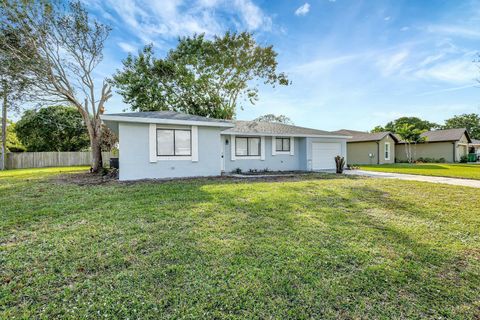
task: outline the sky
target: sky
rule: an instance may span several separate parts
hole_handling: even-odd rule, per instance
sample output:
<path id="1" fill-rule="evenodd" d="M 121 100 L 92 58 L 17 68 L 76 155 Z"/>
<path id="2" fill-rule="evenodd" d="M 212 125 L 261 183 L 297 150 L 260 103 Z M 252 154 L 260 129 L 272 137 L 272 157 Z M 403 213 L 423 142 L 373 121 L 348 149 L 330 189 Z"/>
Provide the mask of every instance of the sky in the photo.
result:
<path id="1" fill-rule="evenodd" d="M 278 54 L 278 71 L 286 73 L 292 82 L 290 86 L 260 87 L 259 101 L 254 105 L 247 105 L 237 112 L 237 119 L 248 120 L 267 113 L 287 115 L 297 125 L 326 130 L 342 129 L 367 130 L 402 116 L 415 116 L 441 124 L 446 118 L 463 113 L 480 113 L 480 67 L 475 61 L 480 50 L 480 0 L 464 1 L 456 0 L 444 1 L 416 0 L 412 1 L 392 0 L 311 0 L 307 1 L 285 0 L 268 1 L 263 0 L 83 0 L 91 15 L 112 27 L 112 32 L 106 44 L 103 61 L 96 71 L 97 78 L 109 77 L 122 67 L 122 60 L 130 53 L 135 54 L 147 44 L 153 44 L 157 57 L 161 58 L 176 45 L 179 37 L 203 33 L 210 38 L 228 31 L 251 31 L 260 45 L 272 45 Z M 120 112 L 129 108 L 117 93 L 106 105 L 107 113 Z"/>

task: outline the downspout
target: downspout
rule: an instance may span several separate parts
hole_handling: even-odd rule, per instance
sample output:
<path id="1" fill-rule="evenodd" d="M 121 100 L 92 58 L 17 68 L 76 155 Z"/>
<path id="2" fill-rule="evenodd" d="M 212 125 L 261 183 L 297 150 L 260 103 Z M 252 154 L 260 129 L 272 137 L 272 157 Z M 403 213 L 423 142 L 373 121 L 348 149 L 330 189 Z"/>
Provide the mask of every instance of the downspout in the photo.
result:
<path id="1" fill-rule="evenodd" d="M 380 155 L 379 157 L 380 153 L 380 144 L 377 140 L 376 145 L 377 143 L 377 164 L 380 164 Z"/>

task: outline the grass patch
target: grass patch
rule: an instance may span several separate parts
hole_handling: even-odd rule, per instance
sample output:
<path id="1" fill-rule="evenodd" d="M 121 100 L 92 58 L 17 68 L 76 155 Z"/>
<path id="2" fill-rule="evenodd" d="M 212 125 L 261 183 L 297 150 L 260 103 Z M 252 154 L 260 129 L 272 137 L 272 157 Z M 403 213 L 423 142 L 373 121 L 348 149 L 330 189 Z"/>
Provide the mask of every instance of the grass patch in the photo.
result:
<path id="1" fill-rule="evenodd" d="M 202 179 L 162 183 L 154 182 L 84 186 L 55 182 L 55 171 L 38 173 L 34 170 L 27 174 L 5 175 L 0 177 L 0 318 L 218 318 L 241 319 L 266 318 L 377 318 L 474 318 L 480 316 L 480 217 L 478 207 L 480 195 L 477 189 L 419 182 L 364 178 L 338 178 L 334 175 L 306 176 L 293 181 L 259 182 Z"/>
<path id="2" fill-rule="evenodd" d="M 448 177 L 480 180 L 480 165 L 472 164 L 404 164 L 398 163 L 400 164 L 367 165 L 360 165 L 360 169 L 365 170 L 372 171 L 387 172 L 422 175 Z"/>

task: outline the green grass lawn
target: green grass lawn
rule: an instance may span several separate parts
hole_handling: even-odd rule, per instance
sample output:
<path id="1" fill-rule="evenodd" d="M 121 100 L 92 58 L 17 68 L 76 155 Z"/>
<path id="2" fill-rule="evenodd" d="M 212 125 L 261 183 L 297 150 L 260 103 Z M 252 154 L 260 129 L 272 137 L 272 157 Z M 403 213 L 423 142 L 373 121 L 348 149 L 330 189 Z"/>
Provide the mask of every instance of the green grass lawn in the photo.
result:
<path id="1" fill-rule="evenodd" d="M 444 164 L 440 163 L 422 164 L 408 164 L 398 163 L 396 164 L 370 165 L 360 165 L 360 169 L 364 170 L 373 171 L 387 172 L 411 174 L 434 176 L 438 176 L 459 178 L 463 178 L 480 180 L 480 165 L 476 164 Z"/>
<path id="2" fill-rule="evenodd" d="M 327 175 L 311 175 L 283 181 L 251 182 L 222 179 L 203 179 L 171 182 L 111 183 L 82 186 L 60 180 L 55 176 L 60 170 L 79 171 L 74 168 L 33 170 L 0 173 L 0 318 L 96 318 L 147 319 L 170 318 L 286 319 L 327 318 L 333 319 L 478 318 L 480 314 L 480 193 L 478 189 L 420 182 Z"/>

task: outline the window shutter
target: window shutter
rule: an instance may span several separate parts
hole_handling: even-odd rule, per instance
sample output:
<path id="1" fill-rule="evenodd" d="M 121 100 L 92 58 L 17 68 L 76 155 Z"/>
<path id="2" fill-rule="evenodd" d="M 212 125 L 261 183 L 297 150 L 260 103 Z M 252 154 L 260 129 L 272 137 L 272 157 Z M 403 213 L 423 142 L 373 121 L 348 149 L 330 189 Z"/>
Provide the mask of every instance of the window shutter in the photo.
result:
<path id="1" fill-rule="evenodd" d="M 236 146 L 235 145 L 235 135 L 231 135 L 230 137 L 231 143 L 230 142 L 231 154 L 231 160 L 234 161 L 236 160 L 235 153 Z"/>
<path id="2" fill-rule="evenodd" d="M 290 155 L 292 155 L 293 157 L 294 153 L 294 147 L 295 149 L 294 142 L 294 137 L 290 137 Z"/>
<path id="3" fill-rule="evenodd" d="M 149 154 L 150 162 L 153 163 L 157 162 L 157 151 L 156 149 L 157 139 L 156 124 L 150 124 L 149 127 Z"/>
<path id="4" fill-rule="evenodd" d="M 272 156 L 275 156 L 276 154 L 276 138 L 274 135 L 272 138 Z"/>
<path id="5" fill-rule="evenodd" d="M 263 162 L 265 159 L 265 136 L 261 136 L 260 145 L 261 143 L 260 150 L 261 150 L 260 153 L 260 158 Z"/>
<path id="6" fill-rule="evenodd" d="M 196 126 L 192 126 L 191 131 L 191 146 L 192 150 L 191 151 L 192 158 L 192 162 L 198 162 L 198 127 Z"/>

